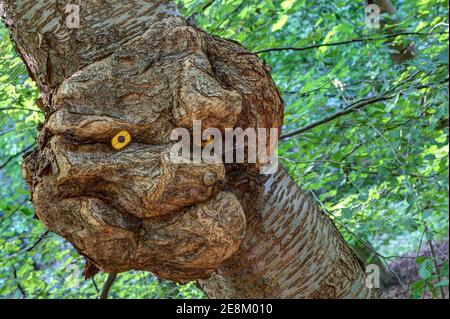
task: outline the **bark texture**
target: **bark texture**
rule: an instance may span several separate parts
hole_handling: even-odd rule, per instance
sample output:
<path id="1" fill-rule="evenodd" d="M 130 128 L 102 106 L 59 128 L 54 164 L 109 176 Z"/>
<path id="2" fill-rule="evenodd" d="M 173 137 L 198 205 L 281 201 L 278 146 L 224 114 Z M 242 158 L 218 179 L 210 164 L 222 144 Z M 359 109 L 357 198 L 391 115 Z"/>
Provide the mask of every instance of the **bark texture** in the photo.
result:
<path id="1" fill-rule="evenodd" d="M 197 278 L 210 297 L 272 297 L 317 298 L 368 297 L 372 294 L 364 285 L 364 271 L 332 223 L 298 188 L 282 168 L 270 178 L 258 175 L 256 165 L 194 164 L 175 164 L 170 161 L 170 131 L 181 126 L 191 130 L 193 120 L 202 120 L 203 128 L 281 128 L 283 116 L 282 101 L 264 63 L 237 43 L 212 36 L 186 23 L 172 4 L 166 0 L 144 1 L 94 0 L 80 2 L 80 27 L 73 29 L 67 28 L 65 8 L 69 1 L 45 0 L 22 0 L 19 7 L 14 0 L 0 1 L 0 12 L 29 71 L 42 93 L 39 104 L 45 112 L 45 122 L 39 132 L 38 146 L 24 161 L 23 174 L 30 188 L 36 214 L 49 229 L 69 240 L 80 253 L 101 270 L 114 273 L 135 269 L 149 271 L 162 278 L 183 282 Z M 123 129 L 132 136 L 132 143 L 120 151 L 112 149 L 110 139 Z"/>
<path id="2" fill-rule="evenodd" d="M 240 248 L 209 280 L 199 282 L 209 296 L 219 298 L 367 298 L 376 297 L 376 293 L 365 286 L 365 274 L 357 258 L 341 236 L 332 222 L 305 193 L 301 191 L 284 169 L 280 167 L 277 173 L 269 177 L 254 178 L 237 169 L 228 175 L 229 183 L 243 206 L 247 219 L 247 235 Z"/>

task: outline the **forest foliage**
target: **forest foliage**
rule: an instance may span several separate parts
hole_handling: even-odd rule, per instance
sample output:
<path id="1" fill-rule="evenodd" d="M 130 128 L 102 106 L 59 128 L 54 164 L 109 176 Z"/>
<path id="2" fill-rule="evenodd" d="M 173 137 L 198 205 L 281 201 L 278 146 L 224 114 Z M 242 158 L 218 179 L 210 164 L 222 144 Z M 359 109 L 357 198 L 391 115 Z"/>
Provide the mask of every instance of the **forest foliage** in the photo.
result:
<path id="1" fill-rule="evenodd" d="M 299 185 L 308 192 L 335 222 L 344 237 L 354 247 L 371 246 L 366 262 L 377 256 L 389 265 L 399 256 L 409 252 L 420 252 L 424 247 L 448 240 L 448 127 L 449 123 L 448 94 L 448 0 L 395 0 L 397 23 L 380 30 L 367 28 L 362 1 L 339 0 L 333 1 L 279 0 L 178 0 L 181 11 L 200 27 L 213 34 L 238 41 L 266 61 L 285 102 L 285 122 L 278 155 Z M 35 145 L 38 124 L 43 122 L 43 115 L 35 103 L 38 92 L 16 52 L 5 27 L 0 25 L 0 298 L 95 298 L 107 275 L 99 274 L 85 282 L 82 276 L 84 261 L 64 239 L 48 232 L 34 216 L 27 188 L 21 176 L 22 155 Z M 131 272 L 120 274 L 109 295 L 118 298 L 202 298 L 204 294 L 192 283 L 184 286 L 160 280 L 148 273 Z M 420 298 L 427 292 L 438 299 L 440 287 L 448 286 L 448 260 L 431 253 L 422 255 L 415 257 L 417 278 L 403 283 L 409 297 Z M 392 46 L 386 43 L 387 37 L 396 43 L 414 43 L 416 58 L 401 63 L 394 63 L 391 58 Z M 401 33 L 395 37 L 389 37 L 393 33 Z"/>

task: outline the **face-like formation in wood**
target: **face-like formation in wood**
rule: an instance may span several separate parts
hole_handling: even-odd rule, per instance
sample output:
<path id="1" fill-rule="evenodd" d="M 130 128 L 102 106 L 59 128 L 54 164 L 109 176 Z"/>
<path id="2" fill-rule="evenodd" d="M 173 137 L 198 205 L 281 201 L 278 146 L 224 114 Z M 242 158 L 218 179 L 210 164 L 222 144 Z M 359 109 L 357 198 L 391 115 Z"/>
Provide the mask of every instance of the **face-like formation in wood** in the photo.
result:
<path id="1" fill-rule="evenodd" d="M 246 220 L 241 204 L 232 192 L 227 191 L 225 164 L 174 164 L 169 160 L 171 130 L 181 127 L 192 129 L 193 120 L 201 120 L 204 129 L 211 127 L 221 129 L 239 127 L 269 128 L 282 126 L 282 102 L 264 64 L 256 57 L 236 43 L 212 37 L 193 27 L 189 26 L 179 17 L 170 17 L 153 24 L 142 36 L 140 40 L 124 45 L 113 53 L 82 68 L 63 81 L 57 88 L 47 109 L 46 122 L 40 132 L 38 148 L 26 158 L 23 168 L 25 177 L 32 191 L 32 199 L 38 216 L 49 229 L 68 239 L 78 251 L 104 271 L 121 272 L 133 269 L 150 271 L 161 277 L 182 282 L 188 280 L 208 277 L 236 251 L 245 235 Z M 113 148 L 110 141 L 120 132 L 128 132 L 132 138 L 125 148 Z"/>

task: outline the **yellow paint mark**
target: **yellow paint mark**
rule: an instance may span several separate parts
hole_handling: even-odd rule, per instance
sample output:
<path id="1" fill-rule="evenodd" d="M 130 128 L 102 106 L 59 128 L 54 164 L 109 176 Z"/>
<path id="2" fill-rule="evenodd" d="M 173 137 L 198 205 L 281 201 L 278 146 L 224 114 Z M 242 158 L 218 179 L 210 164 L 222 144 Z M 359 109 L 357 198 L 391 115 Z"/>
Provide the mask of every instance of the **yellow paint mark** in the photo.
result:
<path id="1" fill-rule="evenodd" d="M 128 131 L 124 130 L 117 134 L 112 138 L 111 143 L 112 147 L 116 150 L 120 150 L 124 148 L 129 145 L 132 139 L 131 140 L 131 135 Z"/>

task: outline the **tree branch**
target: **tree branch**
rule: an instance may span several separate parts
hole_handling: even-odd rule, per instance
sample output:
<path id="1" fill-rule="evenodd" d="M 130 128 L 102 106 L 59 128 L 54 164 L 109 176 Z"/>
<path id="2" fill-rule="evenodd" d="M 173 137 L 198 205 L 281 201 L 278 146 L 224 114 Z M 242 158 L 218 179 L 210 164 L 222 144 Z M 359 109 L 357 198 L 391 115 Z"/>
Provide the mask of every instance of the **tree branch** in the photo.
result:
<path id="1" fill-rule="evenodd" d="M 97 285 L 94 277 L 91 277 L 91 280 L 97 293 L 100 293 L 100 291 Z"/>
<path id="2" fill-rule="evenodd" d="M 202 6 L 201 11 L 202 12 L 206 11 L 208 8 L 214 4 L 216 0 L 210 0 L 210 1 Z M 194 12 L 188 17 L 187 18 L 188 21 L 191 21 L 195 19 L 200 12 Z"/>
<path id="3" fill-rule="evenodd" d="M 369 99 L 364 99 L 351 104 L 343 110 L 323 119 L 318 121 L 299 129 L 285 134 L 281 136 L 281 140 L 287 139 L 297 135 L 302 134 L 315 128 L 319 126 L 332 121 L 338 118 L 354 112 L 359 110 L 367 106 L 375 103 L 392 99 L 399 93 L 392 90 L 377 97 Z M 449 79 L 448 77 L 443 80 L 438 82 L 415 86 L 417 90 L 424 89 L 440 84 L 448 83 Z M 397 87 L 401 85 L 400 83 Z"/>
<path id="4" fill-rule="evenodd" d="M 431 239 L 429 237 L 428 240 L 428 244 L 432 258 L 432 261 L 434 265 L 437 277 L 439 282 L 442 282 L 442 279 L 440 275 L 440 269 L 436 259 L 437 257 L 437 255 L 433 244 Z M 446 295 L 445 292 L 444 287 L 440 286 L 441 299 L 446 299 Z M 431 234 L 431 233 L 426 222 L 424 220 L 424 227 L 425 231 L 429 234 Z"/>
<path id="5" fill-rule="evenodd" d="M 0 136 L 5 135 L 9 133 L 14 131 L 15 129 L 16 128 L 12 128 L 10 129 L 6 129 L 5 131 L 1 131 L 0 134 Z"/>
<path id="6" fill-rule="evenodd" d="M 22 251 L 30 251 L 37 247 L 45 238 L 50 232 L 48 231 L 50 230 L 48 230 L 44 232 L 38 239 L 34 244 L 27 248 Z"/>
<path id="7" fill-rule="evenodd" d="M 385 101 L 391 99 L 395 97 L 395 95 L 391 96 L 382 96 L 357 102 L 350 105 L 347 109 L 343 110 L 321 120 L 316 122 L 297 130 L 287 133 L 281 136 L 281 140 L 287 139 L 297 135 L 302 134 L 315 128 L 319 126 L 332 121 L 335 119 L 351 113 L 368 105 L 376 103 L 381 101 Z"/>
<path id="8" fill-rule="evenodd" d="M 15 256 L 24 252 L 32 251 L 34 249 L 47 237 L 50 232 L 51 231 L 47 230 L 39 236 L 39 238 L 30 246 L 26 248 L 20 250 L 8 256 L 9 258 Z"/>
<path id="9" fill-rule="evenodd" d="M 117 277 L 117 273 L 109 273 L 107 279 L 104 284 L 102 290 L 100 297 L 100 299 L 107 299 L 108 297 L 109 292 L 113 284 Z"/>
<path id="10" fill-rule="evenodd" d="M 13 267 L 13 276 L 16 282 L 17 287 L 19 290 L 22 296 L 22 299 L 24 299 L 26 298 L 26 294 L 25 290 L 22 286 L 18 280 L 17 271 L 15 267 Z"/>
<path id="11" fill-rule="evenodd" d="M 218 24 L 214 30 L 214 32 L 218 30 L 228 18 L 238 12 L 247 0 L 243 0 L 235 9 L 225 16 L 225 18 Z"/>
<path id="12" fill-rule="evenodd" d="M 254 52 L 254 54 L 259 54 L 278 51 L 302 51 L 314 49 L 322 47 L 327 47 L 336 46 L 354 43 L 365 42 L 371 42 L 376 41 L 385 40 L 399 36 L 418 35 L 422 35 L 426 36 L 431 34 L 430 33 L 422 32 L 397 32 L 399 33 L 390 34 L 378 37 L 370 37 L 358 38 L 342 41 L 330 43 L 324 43 L 303 47 L 287 47 L 271 48 L 258 51 Z M 447 34 L 450 32 L 437 32 L 432 34 Z"/>
<path id="13" fill-rule="evenodd" d="M 36 144 L 32 144 L 21 151 L 17 153 L 10 156 L 4 163 L 0 165 L 0 170 L 4 168 L 14 159 L 20 155 L 27 152 L 32 149 L 35 145 Z"/>
<path id="14" fill-rule="evenodd" d="M 26 111 L 38 113 L 42 113 L 43 115 L 43 112 L 39 110 L 36 110 L 28 108 L 9 107 L 5 108 L 0 108 L 0 111 L 18 110 L 22 111 Z"/>

